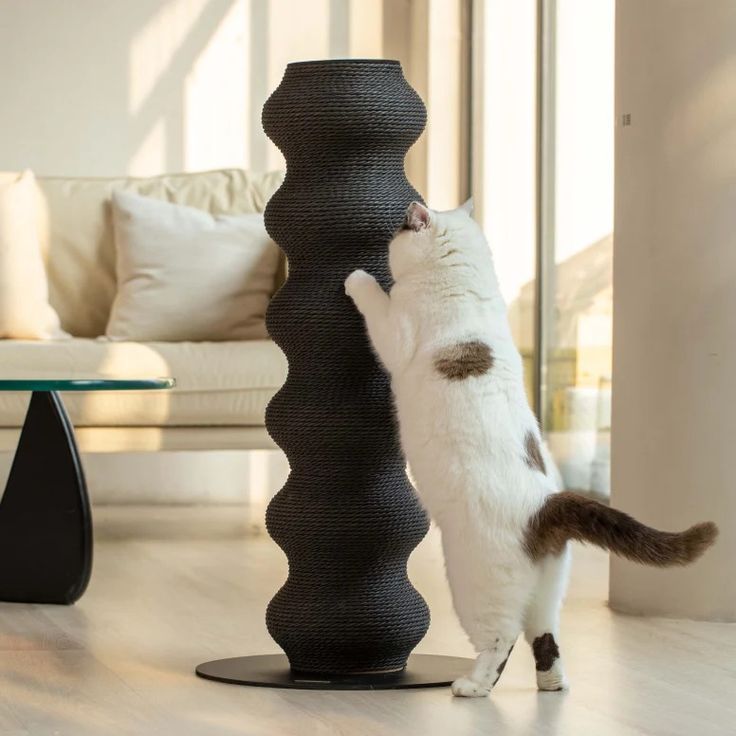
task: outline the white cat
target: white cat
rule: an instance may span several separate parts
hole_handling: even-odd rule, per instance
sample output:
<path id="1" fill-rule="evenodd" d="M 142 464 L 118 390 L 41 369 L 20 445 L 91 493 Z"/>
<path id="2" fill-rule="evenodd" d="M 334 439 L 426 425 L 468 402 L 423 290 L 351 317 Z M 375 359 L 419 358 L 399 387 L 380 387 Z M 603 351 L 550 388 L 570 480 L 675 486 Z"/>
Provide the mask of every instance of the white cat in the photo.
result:
<path id="1" fill-rule="evenodd" d="M 660 566 L 687 564 L 701 555 L 714 541 L 718 530 L 713 523 L 698 524 L 679 534 L 656 531 L 615 510 L 571 492 L 560 492 L 551 471 L 552 466 L 524 390 L 521 358 L 514 344 L 487 241 L 465 207 L 449 212 L 433 212 L 416 202 L 408 208 L 405 224 L 390 244 L 389 261 L 394 283 L 389 296 L 366 271 L 354 271 L 346 280 L 344 288 L 364 317 L 372 344 L 392 380 L 402 443 L 421 501 L 441 530 L 446 566 L 456 612 L 478 654 L 472 673 L 453 682 L 452 691 L 457 696 L 485 696 L 497 681 L 518 636 L 523 631 L 535 655 L 538 688 L 557 691 L 567 685 L 558 647 L 559 613 L 566 586 L 570 557 L 568 539 L 590 542 L 635 561 Z"/>

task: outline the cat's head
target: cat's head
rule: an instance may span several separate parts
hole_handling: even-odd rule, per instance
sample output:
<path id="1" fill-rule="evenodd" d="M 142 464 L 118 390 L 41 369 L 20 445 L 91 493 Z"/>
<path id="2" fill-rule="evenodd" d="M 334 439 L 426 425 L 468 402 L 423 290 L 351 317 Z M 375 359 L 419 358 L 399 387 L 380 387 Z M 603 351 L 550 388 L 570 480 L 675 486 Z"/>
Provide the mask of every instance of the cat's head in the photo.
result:
<path id="1" fill-rule="evenodd" d="M 474 280 L 486 284 L 490 288 L 497 288 L 497 284 L 490 250 L 480 227 L 471 217 L 472 205 L 470 201 L 455 210 L 433 211 L 419 202 L 412 202 L 408 207 L 402 228 L 397 232 L 389 247 L 389 262 L 393 278 L 397 281 L 416 275 L 441 273 L 447 282 Z"/>

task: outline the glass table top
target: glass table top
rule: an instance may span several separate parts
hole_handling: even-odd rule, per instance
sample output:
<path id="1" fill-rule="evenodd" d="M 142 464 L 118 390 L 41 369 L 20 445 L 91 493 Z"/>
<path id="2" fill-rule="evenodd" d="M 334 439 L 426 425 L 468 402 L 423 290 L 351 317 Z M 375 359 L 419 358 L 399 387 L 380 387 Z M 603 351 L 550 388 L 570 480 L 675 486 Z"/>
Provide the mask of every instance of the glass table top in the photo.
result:
<path id="1" fill-rule="evenodd" d="M 4 378 L 0 373 L 0 391 L 58 391 L 137 390 L 168 389 L 175 386 L 175 379 L 169 377 L 149 378 L 113 378 L 97 376 L 68 378 L 58 377 L 38 377 L 30 376 L 24 377 Z"/>

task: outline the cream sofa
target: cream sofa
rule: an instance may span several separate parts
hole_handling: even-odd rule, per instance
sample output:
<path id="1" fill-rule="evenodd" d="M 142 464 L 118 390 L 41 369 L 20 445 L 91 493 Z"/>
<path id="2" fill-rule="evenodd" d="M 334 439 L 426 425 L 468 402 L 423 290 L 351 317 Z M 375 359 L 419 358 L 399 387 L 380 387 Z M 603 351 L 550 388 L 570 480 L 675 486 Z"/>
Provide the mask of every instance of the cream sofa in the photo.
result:
<path id="1" fill-rule="evenodd" d="M 49 341 L 0 340 L 0 373 L 31 371 L 35 374 L 69 377 L 97 374 L 116 377 L 174 376 L 178 385 L 170 392 L 95 392 L 64 395 L 65 404 L 74 425 L 80 450 L 88 452 L 134 452 L 156 450 L 204 450 L 265 449 L 274 447 L 264 428 L 265 406 L 286 377 L 286 362 L 280 350 L 269 340 L 197 343 L 114 343 L 98 338 L 104 333 L 116 287 L 114 247 L 110 212 L 110 192 L 121 187 L 141 194 L 201 208 L 214 214 L 260 212 L 281 181 L 281 173 L 255 174 L 236 169 L 202 173 L 173 175 L 142 179 L 39 178 L 39 227 L 46 256 L 51 302 L 59 314 L 63 328 L 73 337 L 69 340 Z M 14 450 L 27 405 L 27 395 L 0 392 L 0 451 Z"/>

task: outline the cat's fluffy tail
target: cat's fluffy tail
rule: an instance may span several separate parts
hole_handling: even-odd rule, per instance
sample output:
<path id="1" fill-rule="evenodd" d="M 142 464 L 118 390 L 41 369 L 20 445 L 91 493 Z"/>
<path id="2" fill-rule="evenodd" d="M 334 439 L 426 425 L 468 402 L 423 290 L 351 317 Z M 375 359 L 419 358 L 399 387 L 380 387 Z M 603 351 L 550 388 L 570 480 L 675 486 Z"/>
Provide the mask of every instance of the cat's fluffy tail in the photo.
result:
<path id="1" fill-rule="evenodd" d="M 712 522 L 699 523 L 682 532 L 677 533 L 665 532 L 646 526 L 627 514 L 576 493 L 566 491 L 548 496 L 544 504 L 530 521 L 525 536 L 525 546 L 530 558 L 537 560 L 549 554 L 558 554 L 568 540 L 592 543 L 630 560 L 644 564 L 663 567 L 688 564 L 701 556 L 714 542 L 718 534 L 718 527 Z"/>

